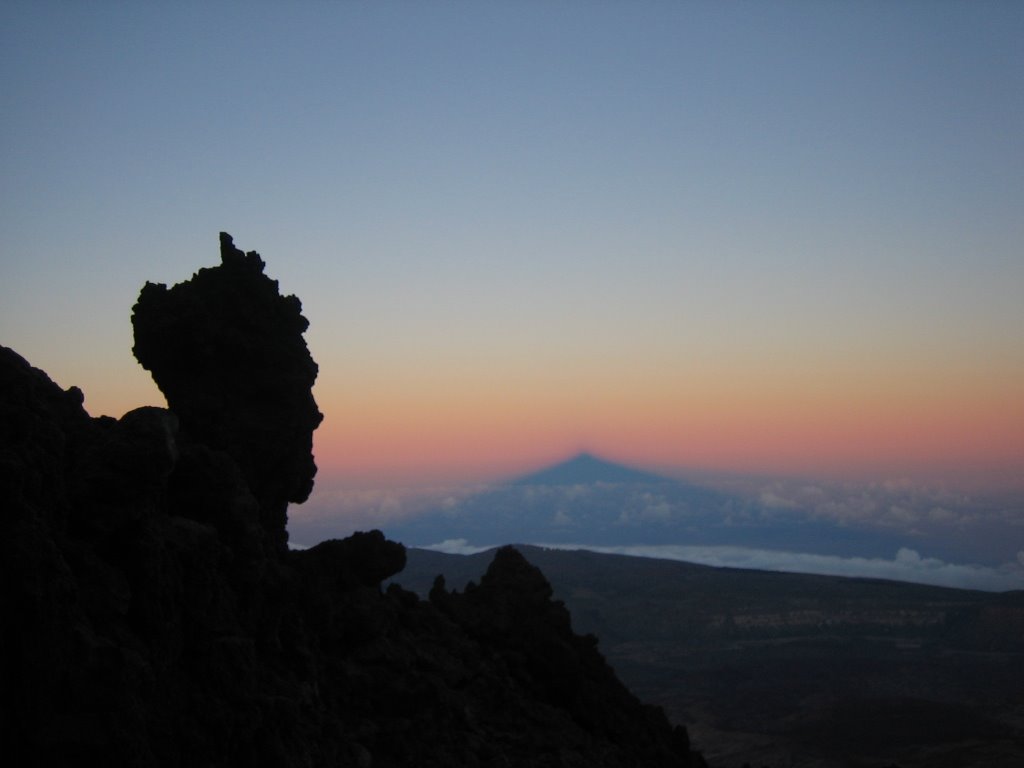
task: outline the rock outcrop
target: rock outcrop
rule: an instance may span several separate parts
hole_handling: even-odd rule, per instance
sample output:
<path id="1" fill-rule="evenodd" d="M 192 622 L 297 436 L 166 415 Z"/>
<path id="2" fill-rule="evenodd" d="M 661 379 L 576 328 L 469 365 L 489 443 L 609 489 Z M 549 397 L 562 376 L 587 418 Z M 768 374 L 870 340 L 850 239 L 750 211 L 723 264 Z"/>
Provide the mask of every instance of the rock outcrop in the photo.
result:
<path id="1" fill-rule="evenodd" d="M 380 584 L 405 566 L 405 549 L 374 530 L 298 552 L 284 547 L 286 504 L 308 497 L 315 469 L 310 449 L 312 431 L 322 418 L 309 391 L 317 371 L 301 337 L 306 325 L 297 299 L 280 297 L 256 253 L 243 254 L 222 234 L 222 263 L 173 288 L 146 284 L 135 308 L 136 353 L 166 394 L 169 408 L 139 408 L 118 419 L 89 417 L 78 389 L 63 390 L 9 348 L 0 348 L 0 711 L 0 754 L 16 765 L 221 766 L 683 766 L 699 764 L 682 728 L 671 728 L 660 710 L 641 705 L 616 679 L 590 637 L 577 636 L 542 574 L 512 549 L 501 550 L 480 585 L 455 594 L 438 584 L 428 602 L 394 585 L 383 591 Z"/>
<path id="2" fill-rule="evenodd" d="M 131 316 L 135 337 L 134 354 L 142 366 L 149 370 L 186 435 L 195 442 L 228 453 L 237 464 L 260 506 L 265 533 L 277 544 L 284 547 L 287 503 L 306 501 L 312 489 L 316 468 L 312 454 L 312 435 L 322 418 L 311 392 L 318 370 L 301 336 L 308 326 L 297 297 L 279 295 L 277 282 L 263 274 L 264 263 L 257 252 L 244 253 L 235 247 L 230 234 L 220 233 L 221 266 L 199 270 L 190 280 L 168 289 L 164 284 L 146 283 Z"/>

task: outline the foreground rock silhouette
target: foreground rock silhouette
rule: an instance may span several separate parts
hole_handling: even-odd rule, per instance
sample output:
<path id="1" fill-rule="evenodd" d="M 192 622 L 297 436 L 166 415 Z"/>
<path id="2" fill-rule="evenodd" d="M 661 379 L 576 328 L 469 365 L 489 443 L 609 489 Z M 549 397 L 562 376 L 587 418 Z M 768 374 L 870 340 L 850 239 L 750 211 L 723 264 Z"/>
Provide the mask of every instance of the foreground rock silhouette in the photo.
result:
<path id="1" fill-rule="evenodd" d="M 316 469 L 312 454 L 312 434 L 322 419 L 311 392 L 318 370 L 301 335 L 309 327 L 296 296 L 280 297 L 277 283 L 263 273 L 264 263 L 256 252 L 242 253 L 227 233 L 220 233 L 221 266 L 200 270 L 191 280 L 169 288 L 161 284 L 146 283 L 133 310 L 134 354 L 142 366 L 151 372 L 184 434 L 196 443 L 227 453 L 242 471 L 244 479 L 258 501 L 264 530 L 274 544 L 284 547 L 287 503 L 305 501 L 311 492 Z"/>
<path id="2" fill-rule="evenodd" d="M 134 309 L 135 353 L 166 395 L 169 408 L 139 408 L 118 419 L 89 417 L 78 389 L 63 390 L 12 350 L 0 346 L 0 659 L 0 754 L 17 765 L 218 766 L 683 766 L 703 764 L 681 727 L 671 727 L 661 710 L 640 704 L 615 677 L 590 637 L 577 636 L 542 574 L 511 547 L 500 550 L 479 586 L 451 593 L 438 581 L 428 602 L 394 585 L 382 592 L 381 583 L 404 567 L 405 548 L 373 530 L 297 552 L 286 549 L 286 503 L 305 500 L 313 484 L 312 433 L 321 419 L 310 391 L 317 371 L 301 336 L 306 326 L 298 299 L 280 296 L 257 253 L 243 254 L 222 234 L 222 263 L 175 287 L 146 284 Z"/>

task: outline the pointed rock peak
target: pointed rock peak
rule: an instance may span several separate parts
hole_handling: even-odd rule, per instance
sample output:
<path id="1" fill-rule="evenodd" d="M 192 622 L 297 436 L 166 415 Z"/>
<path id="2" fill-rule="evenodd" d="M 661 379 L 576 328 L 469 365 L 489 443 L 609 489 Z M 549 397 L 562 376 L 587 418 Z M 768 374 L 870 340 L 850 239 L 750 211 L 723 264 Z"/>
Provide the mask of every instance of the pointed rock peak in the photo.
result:
<path id="1" fill-rule="evenodd" d="M 514 546 L 507 545 L 498 549 L 491 564 L 481 580 L 481 588 L 486 590 L 509 591 L 514 592 L 525 598 L 531 598 L 541 601 L 547 601 L 552 595 L 552 588 L 540 569 L 530 563 Z"/>
<path id="2" fill-rule="evenodd" d="M 609 483 L 659 483 L 674 482 L 669 479 L 658 475 L 602 459 L 588 452 L 583 452 L 555 465 L 525 476 L 513 481 L 517 485 L 572 485 L 602 482 Z"/>
<path id="3" fill-rule="evenodd" d="M 220 242 L 220 252 L 222 264 L 230 266 L 246 266 L 261 274 L 266 264 L 256 251 L 244 252 L 234 245 L 232 236 L 225 232 L 220 232 L 219 236 Z"/>

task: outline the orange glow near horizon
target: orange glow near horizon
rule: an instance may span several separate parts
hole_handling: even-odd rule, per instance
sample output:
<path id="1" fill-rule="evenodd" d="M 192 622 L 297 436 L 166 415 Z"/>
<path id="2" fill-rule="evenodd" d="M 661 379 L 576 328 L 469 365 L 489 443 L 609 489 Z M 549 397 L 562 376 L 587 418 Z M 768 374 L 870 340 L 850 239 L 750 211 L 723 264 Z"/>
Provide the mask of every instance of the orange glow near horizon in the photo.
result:
<path id="1" fill-rule="evenodd" d="M 939 380 L 923 369 L 872 376 L 841 370 L 820 372 L 816 379 L 786 374 L 734 370 L 706 376 L 665 376 L 659 380 L 631 381 L 629 376 L 612 377 L 584 392 L 557 386 L 545 375 L 511 381 L 496 375 L 463 382 L 462 387 L 381 385 L 348 389 L 346 396 L 333 398 L 317 389 L 326 418 L 316 439 L 317 460 L 324 474 L 355 478 L 369 476 L 398 483 L 445 479 L 488 480 L 534 468 L 584 450 L 635 465 L 748 473 L 866 477 L 922 476 L 970 484 L 991 482 L 1024 488 L 1024 406 L 1012 380 L 946 375 Z"/>
<path id="2" fill-rule="evenodd" d="M 375 364 L 372 359 L 320 357 L 320 377 L 314 394 L 326 418 L 314 437 L 320 482 L 379 487 L 489 481 L 527 472 L 585 450 L 616 461 L 647 468 L 877 480 L 910 477 L 968 487 L 1024 490 L 1024 364 L 1013 355 L 986 355 L 985 365 L 934 359 L 901 360 L 895 355 L 817 357 L 811 365 L 793 354 L 784 362 L 740 356 L 692 355 L 688 366 L 646 350 L 608 361 L 590 355 L 568 360 L 503 357 L 503 351 L 467 364 L 465 359 L 420 360 L 404 349 Z M 82 383 L 89 413 L 116 416 L 142 404 L 163 405 L 163 399 L 146 372 L 134 364 L 129 374 L 101 386 L 88 384 L 90 372 L 97 381 L 113 362 L 98 356 L 90 368 L 39 361 L 62 387 Z"/>

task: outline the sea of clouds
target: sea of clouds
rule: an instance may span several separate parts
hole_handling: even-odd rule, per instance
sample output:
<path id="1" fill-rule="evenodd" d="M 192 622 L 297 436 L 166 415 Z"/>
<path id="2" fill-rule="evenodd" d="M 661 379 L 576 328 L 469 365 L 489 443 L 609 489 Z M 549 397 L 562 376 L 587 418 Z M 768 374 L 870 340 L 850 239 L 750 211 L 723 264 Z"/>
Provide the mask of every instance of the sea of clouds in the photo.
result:
<path id="1" fill-rule="evenodd" d="M 793 479 L 739 478 L 705 484 L 733 498 L 717 511 L 696 513 L 691 498 L 662 488 L 605 485 L 516 487 L 478 485 L 472 486 L 359 490 L 340 487 L 319 490 L 305 505 L 291 507 L 289 528 L 294 546 L 309 546 L 325 539 L 343 537 L 356 530 L 382 528 L 389 536 L 407 522 L 430 518 L 439 522 L 440 535 L 411 543 L 447 552 L 470 553 L 511 542 L 683 561 L 714 566 L 887 579 L 951 587 L 998 591 L 1024 589 L 1024 503 L 1018 495 L 982 496 L 902 480 L 876 483 L 810 482 Z M 502 541 L 479 527 L 472 536 L 462 527 L 471 512 L 488 518 L 499 512 L 512 516 L 543 509 L 545 525 L 534 527 L 529 535 Z M 591 535 L 594 513 L 611 507 L 615 507 L 608 539 L 599 541 Z M 646 542 L 635 539 L 638 529 L 656 532 Z"/>

